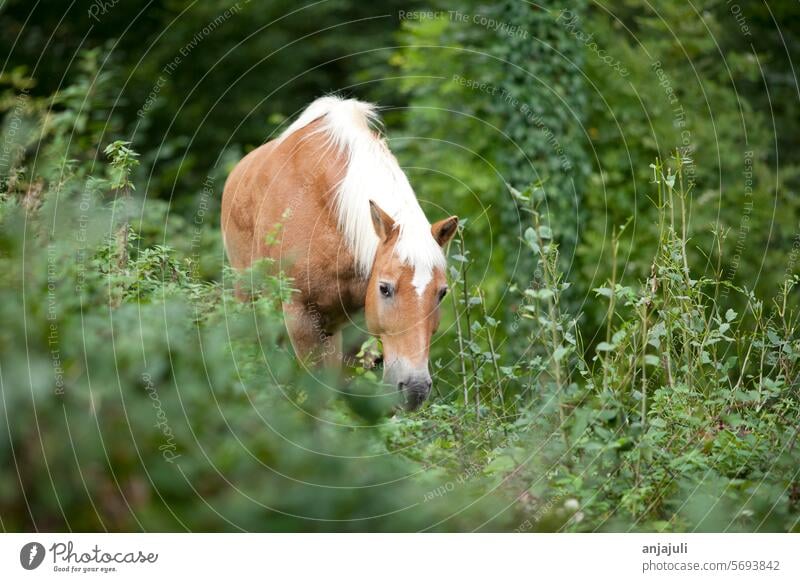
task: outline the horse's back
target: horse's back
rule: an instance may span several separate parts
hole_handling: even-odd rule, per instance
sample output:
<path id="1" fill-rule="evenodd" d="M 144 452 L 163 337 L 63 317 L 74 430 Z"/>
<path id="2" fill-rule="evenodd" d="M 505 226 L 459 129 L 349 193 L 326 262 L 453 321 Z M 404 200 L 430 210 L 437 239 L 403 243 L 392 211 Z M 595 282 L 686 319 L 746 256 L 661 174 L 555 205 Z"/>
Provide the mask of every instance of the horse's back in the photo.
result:
<path id="1" fill-rule="evenodd" d="M 253 242 L 255 233 L 256 211 L 265 201 L 268 189 L 262 188 L 258 169 L 267 164 L 276 145 L 273 140 L 250 152 L 236 165 L 226 181 L 223 193 L 221 211 L 221 227 L 226 250 L 231 264 L 236 268 L 248 267 L 254 258 Z"/>
<path id="2" fill-rule="evenodd" d="M 326 201 L 329 197 L 325 195 L 341 177 L 336 155 L 329 151 L 325 135 L 314 132 L 316 122 L 282 139 L 272 140 L 249 153 L 238 163 L 227 179 L 223 193 L 221 225 L 227 254 L 233 267 L 239 269 L 248 267 L 253 261 L 263 258 L 281 259 L 287 248 L 298 252 L 308 243 L 307 238 L 311 230 L 327 224 L 330 218 L 325 211 Z M 278 244 L 268 244 L 267 239 L 270 233 L 279 231 L 280 235 Z"/>

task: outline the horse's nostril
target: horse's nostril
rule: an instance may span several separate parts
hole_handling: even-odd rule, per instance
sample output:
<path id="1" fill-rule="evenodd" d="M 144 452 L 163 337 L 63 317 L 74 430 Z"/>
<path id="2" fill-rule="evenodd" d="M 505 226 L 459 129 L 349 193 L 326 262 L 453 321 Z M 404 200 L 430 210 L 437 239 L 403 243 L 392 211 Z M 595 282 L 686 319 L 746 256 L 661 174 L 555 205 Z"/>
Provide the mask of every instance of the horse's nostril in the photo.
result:
<path id="1" fill-rule="evenodd" d="M 414 390 L 408 390 L 403 393 L 404 397 L 405 405 L 406 410 L 411 411 L 415 411 L 421 406 L 425 399 L 424 395 Z"/>
<path id="2" fill-rule="evenodd" d="M 399 391 L 403 394 L 403 397 L 407 410 L 412 411 L 417 410 L 426 400 L 431 390 L 432 382 L 430 379 L 416 379 L 398 382 L 397 386 Z"/>
<path id="3" fill-rule="evenodd" d="M 421 393 L 426 394 L 431 390 L 432 384 L 432 380 L 425 380 L 421 381 L 417 381 L 409 382 L 401 381 L 397 383 L 398 390 L 403 391 L 408 391 L 417 394 Z"/>

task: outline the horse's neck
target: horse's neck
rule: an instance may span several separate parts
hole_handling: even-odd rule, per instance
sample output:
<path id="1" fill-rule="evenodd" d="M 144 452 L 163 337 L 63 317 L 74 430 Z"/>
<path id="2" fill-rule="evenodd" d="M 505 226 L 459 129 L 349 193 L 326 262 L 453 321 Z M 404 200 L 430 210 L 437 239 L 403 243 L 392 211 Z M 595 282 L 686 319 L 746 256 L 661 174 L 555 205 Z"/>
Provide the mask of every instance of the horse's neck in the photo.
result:
<path id="1" fill-rule="evenodd" d="M 308 304 L 313 304 L 326 321 L 326 327 L 330 327 L 334 331 L 346 323 L 364 308 L 368 281 L 356 275 L 354 270 L 343 272 L 322 272 L 315 275 L 316 282 L 313 289 L 308 289 L 309 293 L 304 293 L 304 298 Z"/>
<path id="2" fill-rule="evenodd" d="M 320 220 L 319 215 L 308 221 L 304 221 L 303 226 L 295 225 L 301 232 L 315 232 L 316 236 L 309 241 L 306 254 L 309 260 L 296 263 L 292 274 L 297 288 L 301 291 L 304 301 L 316 303 L 322 312 L 328 313 L 334 319 L 357 313 L 364 306 L 368 280 L 359 272 L 353 256 L 342 239 L 334 216 L 328 214 L 330 218 Z M 327 208 L 319 211 L 327 213 Z"/>

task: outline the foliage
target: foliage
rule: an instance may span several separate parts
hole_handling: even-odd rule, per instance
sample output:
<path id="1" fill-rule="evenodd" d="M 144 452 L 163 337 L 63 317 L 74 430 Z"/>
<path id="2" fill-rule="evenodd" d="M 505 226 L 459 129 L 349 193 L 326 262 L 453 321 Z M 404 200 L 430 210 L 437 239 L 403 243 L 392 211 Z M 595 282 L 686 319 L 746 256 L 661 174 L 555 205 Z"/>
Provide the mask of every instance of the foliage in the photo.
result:
<path id="1" fill-rule="evenodd" d="M 475 526 L 493 516 L 493 500 L 477 500 L 477 483 L 442 501 L 425 501 L 425 494 L 439 484 L 418 472 L 417 463 L 387 452 L 374 417 L 387 411 L 374 409 L 375 384 L 345 383 L 333 376 L 316 378 L 299 368 L 287 348 L 279 306 L 291 290 L 284 279 L 258 271 L 260 299 L 248 305 L 234 300 L 230 284 L 204 282 L 191 274 L 189 259 L 162 245 L 144 247 L 133 229 L 124 263 L 120 261 L 113 206 L 87 194 L 83 183 L 63 183 L 57 213 L 55 196 L 47 196 L 39 213 L 28 213 L 13 198 L 2 204 L 0 300 L 0 369 L 3 389 L 0 455 L 5 466 L 15 467 L 0 478 L 0 513 L 6 530 L 266 530 L 270 531 L 462 529 Z M 356 416 L 336 395 L 347 389 L 354 409 L 367 418 Z M 452 509 L 475 500 L 474 509 L 452 517 Z"/>
<path id="2" fill-rule="evenodd" d="M 493 310 L 516 311 L 507 294 L 514 283 L 525 288 L 531 270 L 520 242 L 523 232 L 518 202 L 508 194 L 507 182 L 520 191 L 530 184 L 537 186 L 547 202 L 541 213 L 562 246 L 562 265 L 574 285 L 564 297 L 581 315 L 590 344 L 602 341 L 605 311 L 586 304 L 586 298 L 611 269 L 610 234 L 617 225 L 633 220 L 617 251 L 625 260 L 619 277 L 630 282 L 649 276 L 650 258 L 658 245 L 657 212 L 649 197 L 650 162 L 678 145 L 693 164 L 684 173 L 695 187 L 689 199 L 690 263 L 699 269 L 709 269 L 707 257 L 721 241 L 724 280 L 766 293 L 777 287 L 791 258 L 799 199 L 787 182 L 796 176 L 794 155 L 783 150 L 783 162 L 775 162 L 769 129 L 787 139 L 742 93 L 741 86 L 763 100 L 763 92 L 752 89 L 761 61 L 730 29 L 728 4 L 698 15 L 690 4 L 671 3 L 654 11 L 633 0 L 611 11 L 601 6 L 547 2 L 541 10 L 521 1 L 493 5 L 466 1 L 458 10 L 468 18 L 456 18 L 446 10 L 440 18 L 404 22 L 393 64 L 404 75 L 400 88 L 408 94 L 410 114 L 405 117 L 408 136 L 397 140 L 396 148 L 432 207 L 449 206 L 471 219 L 471 240 L 492 241 L 473 248 L 478 271 L 487 273 L 482 284 Z M 479 25 L 483 16 L 522 30 Z M 763 264 L 757 275 L 743 265 Z M 420 158 L 434 171 L 419 170 Z"/>
<path id="3" fill-rule="evenodd" d="M 74 60 L 36 59 L 41 49 L 24 43 L 0 74 L 0 108 L 4 112 L 0 166 L 0 459 L 0 523 L 4 530 L 519 531 L 794 531 L 800 530 L 798 281 L 796 242 L 796 135 L 771 136 L 756 66 L 765 65 L 766 85 L 790 101 L 792 92 L 776 79 L 783 53 L 759 40 L 756 54 L 725 22 L 731 15 L 723 2 L 698 16 L 689 5 L 669 4 L 656 13 L 631 0 L 611 12 L 596 4 L 463 2 L 456 9 L 434 1 L 439 15 L 378 19 L 370 6 L 340 1 L 270 24 L 295 7 L 280 1 L 260 11 L 245 3 L 191 49 L 191 58 L 166 74 L 164 66 L 231 3 L 164 2 L 136 17 L 124 2 L 112 7 Z M 339 374 L 302 368 L 292 357 L 280 310 L 293 285 L 267 261 L 242 274 L 226 268 L 217 219 L 221 184 L 232 161 L 259 143 L 312 97 L 335 88 L 380 98 L 396 151 L 431 218 L 457 212 L 463 220 L 449 251 L 450 291 L 431 353 L 433 400 L 417 413 L 394 413 L 394 395 L 377 381 L 375 341 L 352 346 L 356 363 Z M 70 55 L 84 23 L 69 16 L 53 37 L 54 53 Z M 31 38 L 49 34 L 62 13 L 35 8 Z M 25 3 L 4 3 L 5 29 L 23 28 Z M 796 126 L 792 105 L 780 103 L 776 125 Z M 769 19 L 755 8 L 749 23 L 768 36 Z M 151 45 L 122 33 L 132 19 Z M 231 291 L 238 282 L 256 299 L 239 303 Z M 151 102 L 147 97 L 161 74 L 168 80 Z M 398 47 L 374 44 L 394 31 Z M 291 46 L 292 60 L 266 57 Z M 365 18 L 361 35 L 351 35 L 353 21 Z M 789 3 L 777 2 L 775 13 L 792 14 Z M 323 29 L 316 43 L 301 40 Z"/>
<path id="4" fill-rule="evenodd" d="M 5 0 L 0 7 L 6 33 L 0 36 L 0 52 L 8 57 L 4 69 L 15 75 L 35 78 L 30 88 L 31 97 L 45 97 L 62 90 L 65 79 L 77 73 L 73 57 L 84 53 L 83 46 L 91 46 L 97 76 L 96 83 L 70 85 L 66 110 L 89 122 L 102 120 L 106 137 L 91 143 L 124 139 L 133 142 L 141 153 L 149 196 L 170 199 L 175 192 L 186 192 L 215 172 L 227 173 L 229 160 L 260 145 L 305 104 L 324 93 L 345 88 L 358 71 L 386 58 L 386 52 L 375 51 L 374 40 L 390 34 L 397 22 L 386 14 L 416 7 L 416 1 L 384 0 L 377 14 L 373 4 L 337 0 L 300 4 L 291 0 L 253 2 L 242 0 L 156 0 L 143 7 L 140 3 L 55 0 L 33 5 L 25 0 Z M 179 195 L 175 203 L 191 203 L 187 196 Z M 111 90 L 100 91 L 112 79 Z"/>

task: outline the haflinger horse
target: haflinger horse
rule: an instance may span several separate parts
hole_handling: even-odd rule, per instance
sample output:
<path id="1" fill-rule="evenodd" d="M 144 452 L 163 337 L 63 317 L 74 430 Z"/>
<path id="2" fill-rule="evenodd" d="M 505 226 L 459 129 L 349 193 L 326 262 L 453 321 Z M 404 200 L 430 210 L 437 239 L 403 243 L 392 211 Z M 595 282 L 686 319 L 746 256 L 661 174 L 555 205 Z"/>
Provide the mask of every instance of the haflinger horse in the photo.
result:
<path id="1" fill-rule="evenodd" d="M 295 353 L 302 360 L 338 365 L 342 358 L 341 328 L 363 308 L 369 332 L 380 337 L 383 348 L 384 381 L 399 388 L 408 409 L 417 409 L 429 395 L 432 383 L 428 365 L 431 338 L 440 323 L 439 305 L 447 292 L 444 248 L 458 229 L 458 217 L 452 216 L 430 225 L 408 180 L 377 128 L 379 123 L 376 105 L 329 95 L 313 102 L 279 137 L 255 149 L 240 161 L 226 181 L 222 203 L 222 229 L 227 256 L 234 269 L 243 270 L 259 259 L 272 258 L 291 279 L 297 292 L 284 307 L 285 321 Z"/>

